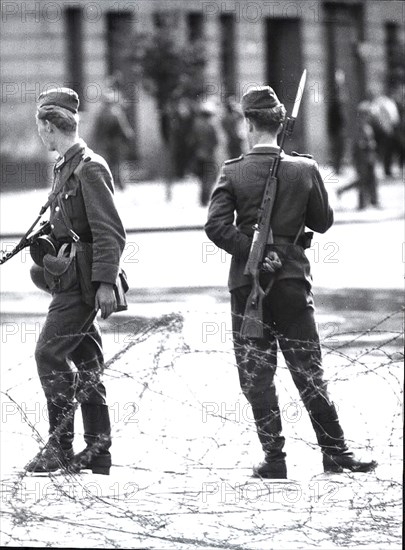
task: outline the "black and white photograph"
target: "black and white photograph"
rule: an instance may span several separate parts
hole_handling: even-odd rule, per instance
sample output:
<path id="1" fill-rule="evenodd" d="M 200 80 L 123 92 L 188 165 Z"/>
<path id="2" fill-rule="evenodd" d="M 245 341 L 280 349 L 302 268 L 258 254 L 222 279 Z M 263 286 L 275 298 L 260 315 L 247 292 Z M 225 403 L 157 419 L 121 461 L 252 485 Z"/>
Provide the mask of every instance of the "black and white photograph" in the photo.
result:
<path id="1" fill-rule="evenodd" d="M 405 3 L 397 0 L 2 0 L 0 10 L 0 330 L 0 546 L 4 548 L 51 548 L 157 550 L 400 550 L 403 543 L 403 422 L 405 214 Z"/>

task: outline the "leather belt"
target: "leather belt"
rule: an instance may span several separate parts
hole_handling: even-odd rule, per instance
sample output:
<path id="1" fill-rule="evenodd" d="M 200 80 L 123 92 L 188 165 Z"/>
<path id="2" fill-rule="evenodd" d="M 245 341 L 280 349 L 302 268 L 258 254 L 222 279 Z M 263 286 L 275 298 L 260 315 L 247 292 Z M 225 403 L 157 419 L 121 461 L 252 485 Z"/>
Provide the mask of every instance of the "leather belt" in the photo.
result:
<path id="1" fill-rule="evenodd" d="M 305 232 L 300 235 L 295 244 L 305 249 L 303 250 L 310 248 L 311 246 L 313 236 L 313 232 Z M 274 244 L 278 244 L 285 245 L 293 244 L 295 240 L 295 237 L 274 235 L 273 238 Z"/>
<path id="2" fill-rule="evenodd" d="M 284 236 L 274 235 L 273 238 L 274 244 L 293 244 L 295 239 L 295 236 L 290 237 L 288 236 Z M 296 244 L 300 245 L 300 239 L 299 237 Z"/>

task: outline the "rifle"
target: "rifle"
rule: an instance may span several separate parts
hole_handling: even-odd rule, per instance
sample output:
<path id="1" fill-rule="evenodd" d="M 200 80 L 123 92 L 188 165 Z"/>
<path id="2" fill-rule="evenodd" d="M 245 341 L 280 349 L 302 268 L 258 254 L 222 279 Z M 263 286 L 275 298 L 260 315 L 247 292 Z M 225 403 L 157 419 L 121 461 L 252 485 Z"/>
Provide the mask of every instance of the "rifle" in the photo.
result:
<path id="1" fill-rule="evenodd" d="M 63 186 L 65 180 L 59 182 L 59 184 L 50 194 L 46 203 L 41 208 L 37 217 L 20 241 L 12 251 L 5 254 L 2 250 L 2 257 L 0 260 L 0 265 L 1 265 L 10 259 L 27 246 L 35 245 L 35 243 L 41 244 L 39 240 L 44 235 L 51 233 L 51 229 L 50 222 L 41 222 L 41 226 L 35 231 L 33 230 L 52 203 Z M 38 250 L 33 247 L 31 249 L 31 254 L 34 260 L 37 265 L 42 265 L 42 258 L 43 254 Z M 56 253 L 54 244 L 51 239 L 47 239 L 46 247 L 46 251 L 52 253 Z M 79 157 L 77 166 L 81 161 L 83 157 Z"/>
<path id="2" fill-rule="evenodd" d="M 42 216 L 46 209 L 43 212 L 43 206 L 39 215 L 19 242 L 14 248 L 11 252 L 7 253 L 2 252 L 2 256 L 0 260 L 0 265 L 4 264 L 19 252 L 25 248 L 34 244 L 38 241 L 41 236 L 49 234 L 51 230 L 50 223 L 49 221 L 46 222 L 42 222 L 39 228 L 35 230 L 34 229 L 37 224 Z"/>
<path id="3" fill-rule="evenodd" d="M 258 221 L 254 228 L 254 233 L 250 251 L 244 274 L 252 277 L 252 288 L 246 306 L 241 329 L 241 336 L 245 338 L 262 339 L 264 334 L 263 319 L 263 301 L 270 291 L 275 280 L 274 272 L 265 290 L 261 287 L 259 279 L 260 273 L 265 256 L 267 245 L 273 244 L 273 235 L 271 227 L 271 216 L 277 189 L 277 174 L 280 162 L 281 153 L 286 138 L 292 134 L 299 109 L 306 80 L 306 70 L 304 70 L 301 77 L 297 92 L 291 117 L 287 117 L 280 137 L 279 152 L 273 163 L 267 180 L 261 205 L 258 215 Z M 273 262 L 275 270 L 281 268 L 281 263 L 276 253 L 273 252 Z"/>

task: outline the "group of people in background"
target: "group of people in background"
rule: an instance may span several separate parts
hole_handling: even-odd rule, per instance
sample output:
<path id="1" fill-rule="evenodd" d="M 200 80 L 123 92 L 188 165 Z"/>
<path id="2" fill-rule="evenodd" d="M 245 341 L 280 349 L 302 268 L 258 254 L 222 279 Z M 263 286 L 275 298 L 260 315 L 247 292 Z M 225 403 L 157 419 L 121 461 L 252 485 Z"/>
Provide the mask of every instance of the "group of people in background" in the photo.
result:
<path id="1" fill-rule="evenodd" d="M 352 143 L 351 162 L 356 171 L 356 177 L 352 182 L 337 189 L 338 199 L 348 190 L 357 189 L 358 193 L 358 209 L 362 210 L 369 206 L 379 207 L 378 186 L 376 171 L 377 162 L 381 163 L 385 176 L 392 177 L 394 162 L 401 170 L 404 164 L 405 147 L 404 110 L 402 96 L 402 87 L 398 85 L 387 94 L 379 95 L 369 94 L 368 98 L 357 105 L 354 133 L 351 137 Z M 331 163 L 336 173 L 340 175 L 345 159 L 345 146 L 347 142 L 347 125 L 345 103 L 348 99 L 345 95 L 345 79 L 343 71 L 337 70 L 335 74 L 335 88 L 333 98 L 329 105 L 328 122 L 331 145 Z"/>
<path id="2" fill-rule="evenodd" d="M 242 154 L 244 140 L 242 125 L 243 116 L 237 102 L 230 96 L 226 98 L 222 109 L 213 100 L 199 101 L 180 96 L 167 105 L 161 113 L 161 129 L 163 142 L 169 158 L 166 177 L 169 181 L 178 181 L 191 174 L 197 178 L 200 184 L 199 201 L 201 206 L 207 206 L 218 172 L 217 155 L 220 144 L 224 144 L 224 158 L 237 158 Z M 112 171 L 116 187 L 122 190 L 126 187 L 121 172 L 123 163 L 126 159 L 134 137 L 134 131 L 129 122 L 126 112 L 117 99 L 119 92 L 113 84 L 107 87 L 102 97 L 102 104 L 94 123 L 90 143 L 107 161 Z"/>
<path id="3" fill-rule="evenodd" d="M 169 182 L 181 180 L 188 175 L 194 175 L 199 181 L 199 204 L 207 207 L 218 173 L 218 150 L 224 158 L 237 158 L 243 153 L 245 140 L 242 124 L 243 118 L 238 102 L 229 94 L 221 105 L 211 100 L 198 101 L 180 95 L 167 104 L 161 113 L 161 126 L 163 142 L 168 158 L 166 177 Z M 388 95 L 371 96 L 357 105 L 355 130 L 352 140 L 351 162 L 357 172 L 353 182 L 337 188 L 338 199 L 348 190 L 358 189 L 358 210 L 371 206 L 379 207 L 378 184 L 376 173 L 376 163 L 381 162 L 386 177 L 392 176 L 392 168 L 395 161 L 401 169 L 404 165 L 405 147 L 404 108 L 401 95 L 401 87 L 397 86 Z M 123 190 L 125 186 L 121 172 L 122 166 L 133 143 L 134 133 L 124 109 L 117 99 L 117 90 L 111 84 L 103 95 L 101 112 L 96 118 L 90 143 L 103 155 L 111 168 L 117 188 Z M 345 74 L 338 69 L 335 74 L 335 88 L 328 112 L 328 124 L 330 139 L 331 163 L 336 173 L 340 174 L 346 159 L 347 127 L 345 103 L 348 99 L 345 95 Z"/>
<path id="4" fill-rule="evenodd" d="M 225 148 L 223 152 L 225 158 L 235 158 L 240 156 L 243 151 L 244 137 L 242 127 L 243 116 L 238 105 L 231 95 L 226 99 L 222 110 L 213 100 L 198 101 L 187 98 L 181 98 L 168 106 L 165 113 L 166 123 L 165 140 L 170 152 L 170 170 L 169 179 L 181 179 L 190 174 L 194 175 L 199 181 L 200 186 L 199 201 L 201 206 L 207 206 L 218 174 L 218 150 L 223 140 Z"/>

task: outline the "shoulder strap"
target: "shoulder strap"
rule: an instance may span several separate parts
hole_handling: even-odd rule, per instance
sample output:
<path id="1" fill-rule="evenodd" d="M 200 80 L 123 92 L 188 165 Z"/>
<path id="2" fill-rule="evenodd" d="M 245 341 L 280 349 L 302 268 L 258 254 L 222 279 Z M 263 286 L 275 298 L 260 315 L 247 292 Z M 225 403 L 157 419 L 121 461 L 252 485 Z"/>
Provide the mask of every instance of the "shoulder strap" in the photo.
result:
<path id="1" fill-rule="evenodd" d="M 71 222 L 69 217 L 66 212 L 64 202 L 59 195 L 57 199 L 59 208 L 60 208 L 60 214 L 61 212 L 63 222 L 74 242 L 78 242 L 80 239 L 79 235 L 73 230 Z"/>
<path id="2" fill-rule="evenodd" d="M 60 194 L 57 197 L 58 204 L 62 217 L 63 222 L 65 226 L 70 234 L 74 242 L 78 242 L 80 239 L 79 235 L 73 230 L 72 226 L 71 221 L 66 211 L 64 201 L 62 200 Z M 77 175 L 80 168 L 84 161 L 84 149 L 82 149 L 81 154 L 77 156 L 72 164 L 71 169 L 66 177 L 64 177 L 63 182 L 60 182 L 61 185 L 58 185 L 58 189 L 54 192 L 56 196 L 62 188 L 67 179 L 73 174 Z"/>
<path id="3" fill-rule="evenodd" d="M 86 156 L 87 155 L 83 154 L 82 154 L 78 163 L 75 167 L 73 171 L 73 174 L 76 176 L 78 176 L 79 171 L 82 167 L 84 163 L 84 160 Z M 84 151 L 82 152 L 84 153 Z"/>
<path id="4" fill-rule="evenodd" d="M 84 149 L 82 149 L 76 156 L 73 160 L 71 164 L 70 170 L 64 175 L 64 177 L 59 180 L 58 184 L 54 190 L 50 194 L 47 201 L 41 210 L 41 214 L 45 213 L 47 209 L 54 201 L 59 192 L 63 189 L 63 187 L 68 179 L 78 168 L 83 159 L 83 155 Z"/>
<path id="5" fill-rule="evenodd" d="M 273 169 L 273 165 L 272 163 L 270 170 L 266 183 L 265 189 L 263 195 L 262 201 L 258 213 L 258 220 L 257 224 L 259 228 L 266 210 L 270 220 L 276 196 L 277 188 L 277 177 L 272 175 Z M 271 224 L 269 228 L 269 233 L 267 239 L 268 244 L 272 244 L 273 238 Z"/>

